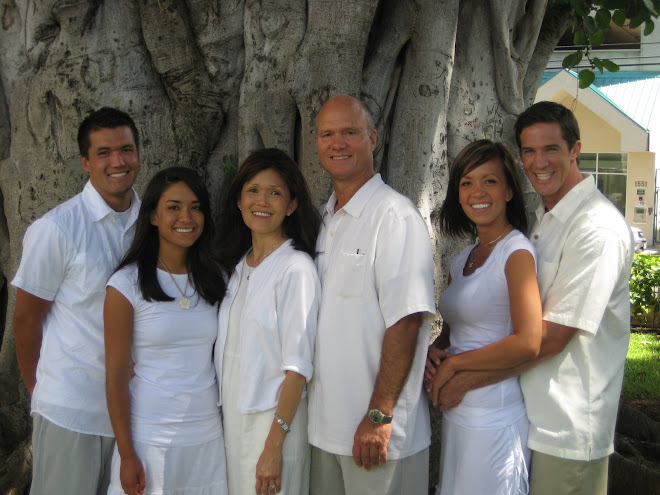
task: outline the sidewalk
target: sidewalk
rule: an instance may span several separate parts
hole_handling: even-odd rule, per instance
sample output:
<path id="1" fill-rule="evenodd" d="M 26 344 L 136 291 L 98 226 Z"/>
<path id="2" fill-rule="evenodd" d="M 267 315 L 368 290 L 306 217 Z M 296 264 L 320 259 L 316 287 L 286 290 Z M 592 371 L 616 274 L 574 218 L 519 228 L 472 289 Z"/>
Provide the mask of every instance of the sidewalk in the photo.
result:
<path id="1" fill-rule="evenodd" d="M 655 244 L 651 246 L 644 250 L 637 254 L 652 255 L 660 255 L 660 244 Z"/>

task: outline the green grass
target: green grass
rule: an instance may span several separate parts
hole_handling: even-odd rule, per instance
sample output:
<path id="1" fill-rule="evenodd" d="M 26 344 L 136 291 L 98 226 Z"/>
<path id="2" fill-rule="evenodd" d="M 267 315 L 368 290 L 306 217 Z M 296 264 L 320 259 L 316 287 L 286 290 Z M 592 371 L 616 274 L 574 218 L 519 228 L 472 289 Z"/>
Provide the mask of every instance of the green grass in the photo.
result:
<path id="1" fill-rule="evenodd" d="M 660 335 L 656 332 L 637 333 L 633 332 L 630 339 L 630 343 L 625 365 L 623 385 L 623 396 L 627 399 L 646 399 L 660 396 Z"/>

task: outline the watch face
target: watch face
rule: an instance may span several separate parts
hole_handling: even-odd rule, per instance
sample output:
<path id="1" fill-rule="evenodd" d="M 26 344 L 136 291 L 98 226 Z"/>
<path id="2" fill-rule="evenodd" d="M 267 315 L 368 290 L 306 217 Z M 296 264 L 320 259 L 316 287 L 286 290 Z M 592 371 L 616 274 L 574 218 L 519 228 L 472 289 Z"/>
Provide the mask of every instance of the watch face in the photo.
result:
<path id="1" fill-rule="evenodd" d="M 381 423 L 385 415 L 379 410 L 375 409 L 369 411 L 369 416 L 370 420 L 374 423 Z"/>

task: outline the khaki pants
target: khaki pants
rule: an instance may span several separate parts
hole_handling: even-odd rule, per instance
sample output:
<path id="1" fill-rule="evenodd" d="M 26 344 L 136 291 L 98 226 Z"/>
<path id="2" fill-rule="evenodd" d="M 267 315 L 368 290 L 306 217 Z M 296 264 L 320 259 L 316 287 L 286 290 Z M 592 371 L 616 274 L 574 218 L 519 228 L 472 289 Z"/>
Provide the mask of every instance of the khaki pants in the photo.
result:
<path id="1" fill-rule="evenodd" d="M 110 481 L 110 471 L 114 442 L 114 438 L 83 434 L 65 429 L 52 423 L 38 414 L 34 414 L 32 439 L 33 449 L 33 474 L 30 495 L 61 494 L 92 495 L 105 495 Z"/>
<path id="2" fill-rule="evenodd" d="M 582 461 L 560 458 L 533 451 L 531 465 L 530 495 L 606 495 L 608 478 L 608 457 L 589 461 Z"/>
<path id="3" fill-rule="evenodd" d="M 311 486 L 310 495 L 428 495 L 428 484 L 429 452 L 428 448 L 416 454 L 402 459 L 389 461 L 368 471 L 356 465 L 352 456 L 344 456 L 332 454 L 312 446 L 311 477 Z"/>

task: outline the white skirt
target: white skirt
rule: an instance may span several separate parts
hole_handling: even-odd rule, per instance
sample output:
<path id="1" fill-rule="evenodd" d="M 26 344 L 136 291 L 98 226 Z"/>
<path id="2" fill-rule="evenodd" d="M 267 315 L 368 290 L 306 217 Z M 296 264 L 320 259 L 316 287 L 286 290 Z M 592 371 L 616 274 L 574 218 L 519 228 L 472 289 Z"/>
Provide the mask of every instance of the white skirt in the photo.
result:
<path id="1" fill-rule="evenodd" d="M 227 485 L 226 464 L 223 437 L 221 436 L 208 442 L 199 445 L 187 446 L 160 446 L 134 442 L 134 447 L 145 469 L 146 478 L 145 495 L 227 495 L 228 491 Z M 108 495 L 125 495 L 119 476 L 121 460 L 115 445 L 111 469 L 111 482 L 108 491 Z"/>
<path id="2" fill-rule="evenodd" d="M 226 445 L 227 465 L 230 495 L 255 495 L 256 466 L 262 452 L 273 421 L 273 414 L 275 408 L 262 412 L 247 414 L 241 414 L 223 404 L 223 421 Z M 311 448 L 307 439 L 307 399 L 303 398 L 300 402 L 295 416 L 291 424 L 291 431 L 287 434 L 283 445 L 282 456 L 281 490 L 277 495 L 300 495 L 309 493 L 309 484 L 311 457 Z"/>
<path id="3" fill-rule="evenodd" d="M 528 479 L 528 469 L 531 453 L 526 446 L 529 427 L 529 422 L 526 416 L 510 426 L 493 429 L 469 428 L 454 423 L 445 416 L 442 422 L 442 433 L 439 483 L 435 495 L 527 495 L 529 490 Z"/>

